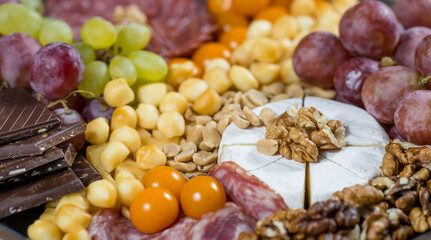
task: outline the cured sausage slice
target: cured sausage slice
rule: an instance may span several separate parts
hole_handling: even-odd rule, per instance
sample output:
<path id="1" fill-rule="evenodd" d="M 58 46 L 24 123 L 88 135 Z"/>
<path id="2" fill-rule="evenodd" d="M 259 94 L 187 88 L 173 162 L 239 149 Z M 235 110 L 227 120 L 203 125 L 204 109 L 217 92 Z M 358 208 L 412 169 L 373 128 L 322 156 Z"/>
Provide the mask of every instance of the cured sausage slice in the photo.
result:
<path id="1" fill-rule="evenodd" d="M 256 177 L 250 174 L 244 169 L 232 161 L 226 161 L 213 167 L 209 174 L 218 180 L 223 186 L 226 192 L 236 203 L 242 207 L 257 220 L 262 219 L 276 212 L 281 209 L 285 210 L 288 208 L 281 196 Z"/>
<path id="2" fill-rule="evenodd" d="M 182 56 L 189 56 L 195 48 L 199 46 L 204 42 L 211 40 L 213 32 L 218 28 L 213 22 L 211 17 L 206 10 L 204 5 L 196 0 L 72 0 L 47 0 L 45 5 L 46 15 L 53 18 L 62 20 L 68 23 L 72 29 L 74 34 L 74 40 L 80 40 L 80 30 L 83 24 L 89 19 L 96 16 L 102 17 L 110 21 L 113 21 L 114 10 L 116 6 L 121 6 L 125 7 L 133 4 L 139 7 L 147 16 L 149 24 L 152 28 L 152 37 L 151 41 L 147 47 L 148 50 L 155 52 L 166 58 L 170 58 Z"/>
<path id="3" fill-rule="evenodd" d="M 145 234 L 136 229 L 131 222 L 122 216 L 120 210 L 116 209 L 106 209 L 102 210 L 95 215 L 92 220 L 89 227 L 89 234 L 93 240 L 133 240 L 137 239 L 144 240 L 168 240 L 172 239 L 185 240 L 199 240 L 203 239 L 214 240 L 236 240 L 241 232 L 254 232 L 255 220 L 249 216 L 242 208 L 231 202 L 227 202 L 225 206 L 215 212 L 205 214 L 198 220 L 196 220 L 186 217 L 180 219 L 170 227 L 158 233 L 152 234 Z"/>

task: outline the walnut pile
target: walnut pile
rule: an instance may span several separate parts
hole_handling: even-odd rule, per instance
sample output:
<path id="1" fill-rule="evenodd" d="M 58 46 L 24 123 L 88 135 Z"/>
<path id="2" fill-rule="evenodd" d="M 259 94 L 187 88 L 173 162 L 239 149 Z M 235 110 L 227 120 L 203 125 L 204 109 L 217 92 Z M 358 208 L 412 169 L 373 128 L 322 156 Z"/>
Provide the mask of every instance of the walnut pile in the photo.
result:
<path id="1" fill-rule="evenodd" d="M 319 240 L 334 239 L 377 240 L 384 239 L 406 240 L 412 238 L 416 235 L 431 230 L 431 183 L 430 170 L 431 152 L 429 146 L 417 146 L 407 143 L 402 143 L 398 141 L 392 141 L 386 147 L 386 153 L 383 160 L 382 170 L 383 176 L 378 176 L 370 180 L 368 185 L 355 185 L 334 193 L 331 200 L 316 203 L 308 210 L 303 209 L 282 211 L 258 222 L 254 233 L 241 233 L 240 239 L 252 240 L 265 239 L 315 239 Z"/>
<path id="2" fill-rule="evenodd" d="M 267 155 L 273 155 L 279 153 L 288 159 L 292 159 L 299 162 L 316 162 L 318 156 L 319 150 L 332 149 L 339 149 L 346 145 L 344 139 L 345 129 L 340 120 L 328 120 L 325 115 L 313 107 L 303 107 L 299 109 L 296 104 L 289 106 L 285 112 L 276 118 L 265 121 L 266 132 L 265 139 L 261 140 L 257 143 L 257 151 Z"/>
<path id="3" fill-rule="evenodd" d="M 289 209 L 285 211 L 280 211 L 258 222 L 256 226 L 255 233 L 241 233 L 239 239 L 245 240 L 260 239 L 346 239 L 350 239 L 355 235 L 359 236 L 358 228 L 358 224 L 360 220 L 360 216 L 356 209 L 343 202 L 335 200 L 328 200 L 326 201 L 313 204 L 310 209 L 306 210 L 302 209 L 295 210 Z"/>

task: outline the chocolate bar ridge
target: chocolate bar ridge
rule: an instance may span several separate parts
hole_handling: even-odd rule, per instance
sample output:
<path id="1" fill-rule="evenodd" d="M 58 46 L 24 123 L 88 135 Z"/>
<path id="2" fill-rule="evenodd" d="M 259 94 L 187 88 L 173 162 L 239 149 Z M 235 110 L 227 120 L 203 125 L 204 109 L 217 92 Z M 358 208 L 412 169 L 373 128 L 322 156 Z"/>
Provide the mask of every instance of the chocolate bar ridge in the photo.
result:
<path id="1" fill-rule="evenodd" d="M 0 91 L 0 144 L 2 144 L 14 141 L 38 134 L 59 126 L 61 122 L 53 113 L 42 104 L 35 99 L 25 90 L 21 88 L 11 88 Z"/>

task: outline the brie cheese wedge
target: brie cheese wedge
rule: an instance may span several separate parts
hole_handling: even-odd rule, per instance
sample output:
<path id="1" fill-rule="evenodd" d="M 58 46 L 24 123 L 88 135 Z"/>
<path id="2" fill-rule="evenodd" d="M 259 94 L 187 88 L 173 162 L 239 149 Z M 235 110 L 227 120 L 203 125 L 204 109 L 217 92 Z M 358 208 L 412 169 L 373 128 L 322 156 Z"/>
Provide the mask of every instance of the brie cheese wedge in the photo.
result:
<path id="1" fill-rule="evenodd" d="M 384 147 L 388 143 L 389 139 L 386 133 L 376 120 L 364 110 L 354 106 L 330 100 L 313 97 L 306 97 L 303 101 L 299 99 L 291 99 L 275 102 L 253 109 L 254 113 L 258 115 L 263 108 L 267 107 L 272 109 L 276 116 L 280 115 L 292 104 L 309 107 L 313 106 L 326 115 L 328 119 L 341 120 L 346 130 L 345 139 L 347 146 L 339 150 L 321 150 L 319 154 L 319 162 L 304 164 L 285 158 L 279 154 L 268 156 L 257 152 L 256 147 L 257 141 L 265 138 L 266 127 L 253 127 L 246 129 L 240 129 L 231 123 L 224 131 L 220 145 L 218 162 L 233 161 L 261 180 L 282 196 L 288 206 L 293 209 L 302 208 L 313 203 L 331 198 L 334 192 L 356 184 L 366 184 L 368 180 L 380 174 L 380 167 L 385 151 Z"/>

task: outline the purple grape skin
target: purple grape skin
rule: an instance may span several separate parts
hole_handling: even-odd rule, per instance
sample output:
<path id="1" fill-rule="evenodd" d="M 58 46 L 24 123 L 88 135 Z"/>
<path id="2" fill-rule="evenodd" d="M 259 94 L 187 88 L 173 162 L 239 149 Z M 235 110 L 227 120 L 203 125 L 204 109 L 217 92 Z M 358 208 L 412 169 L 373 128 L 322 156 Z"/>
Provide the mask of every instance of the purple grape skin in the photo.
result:
<path id="1" fill-rule="evenodd" d="M 64 108 L 58 108 L 53 111 L 53 112 L 61 121 L 64 125 L 70 125 L 74 123 L 81 122 L 85 122 L 84 118 L 82 117 L 80 113 L 75 110 L 69 108 L 69 112 L 66 112 Z M 82 133 L 78 135 L 65 142 L 66 145 L 66 143 L 70 143 L 74 146 L 77 151 L 79 151 L 83 149 L 85 145 L 85 135 L 86 134 Z"/>
<path id="2" fill-rule="evenodd" d="M 335 35 L 325 32 L 315 32 L 308 35 L 302 39 L 296 48 L 293 55 L 293 65 L 296 72 L 303 81 L 325 88 L 333 87 L 333 77 L 338 66 L 349 59 L 350 57 L 347 51 L 345 50 L 340 41 Z"/>
<path id="3" fill-rule="evenodd" d="M 401 35 L 399 43 L 395 53 L 394 59 L 399 63 L 416 70 L 415 59 L 415 53 L 418 46 L 423 39 L 427 36 L 431 34 L 431 29 L 426 27 L 413 27 L 408 29 Z"/>
<path id="4" fill-rule="evenodd" d="M 397 0 L 392 7 L 392 8 L 399 21 L 407 28 L 415 26 L 420 26 L 431 27 L 431 15 L 429 14 L 431 11 L 431 0 Z"/>
<path id="5" fill-rule="evenodd" d="M 418 90 L 412 92 L 405 96 L 398 106 L 395 113 L 395 125 L 401 136 L 408 141 L 417 144 L 431 144 L 431 90 Z"/>
<path id="6" fill-rule="evenodd" d="M 362 87 L 367 77 L 379 69 L 379 62 L 368 58 L 359 57 L 348 60 L 338 67 L 334 77 L 334 85 L 338 95 L 342 99 L 348 103 L 355 105 L 359 107 L 364 108 L 361 96 Z"/>
<path id="7" fill-rule="evenodd" d="M 430 76 L 431 74 L 431 36 L 427 36 L 420 42 L 416 50 L 415 55 L 415 63 L 417 71 L 424 77 Z"/>
<path id="8" fill-rule="evenodd" d="M 102 111 L 102 109 L 100 105 L 100 102 L 96 99 L 92 99 L 94 100 L 89 101 L 84 107 L 82 111 L 82 115 L 86 122 L 89 122 L 99 117 L 104 117 L 108 119 L 110 121 L 112 117 L 112 114 L 114 110 L 115 109 L 106 105 L 108 107 L 106 111 Z"/>
<path id="9" fill-rule="evenodd" d="M 387 132 L 391 140 L 397 139 L 403 142 L 407 141 L 401 136 L 401 135 L 398 130 L 397 130 L 395 125 L 393 125 L 389 128 L 388 132 Z"/>
<path id="10" fill-rule="evenodd" d="M 339 27 L 340 38 L 343 45 L 352 55 L 366 57 L 374 59 L 380 59 L 385 56 L 392 56 L 393 53 L 398 43 L 402 29 L 398 26 L 400 25 L 396 17 L 390 8 L 383 3 L 376 1 L 365 1 L 357 4 L 345 12 L 340 22 Z"/>
<path id="11" fill-rule="evenodd" d="M 404 66 L 392 66 L 382 68 L 369 76 L 364 83 L 361 94 L 362 99 L 366 110 L 381 123 L 389 124 L 393 124 L 395 111 L 402 98 L 410 92 L 421 88 L 419 81 L 420 75 L 415 71 Z"/>
<path id="12" fill-rule="evenodd" d="M 43 94 L 47 98 L 50 100 L 60 99 L 70 92 L 76 89 L 79 84 L 82 80 L 84 74 L 85 68 L 83 61 L 78 51 L 70 45 L 62 42 L 54 42 L 43 47 L 34 55 L 30 70 L 30 86 L 36 91 Z"/>
<path id="13" fill-rule="evenodd" d="M 30 88 L 30 71 L 29 71 L 33 56 L 37 53 L 36 52 L 42 47 L 36 39 L 29 35 L 24 33 L 12 33 L 7 35 L 0 38 L 0 78 L 7 81 L 10 87 L 19 87 Z"/>

